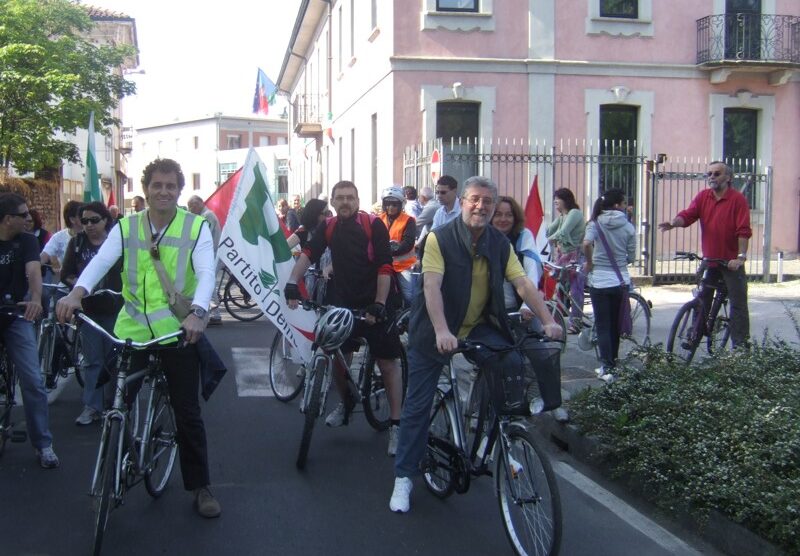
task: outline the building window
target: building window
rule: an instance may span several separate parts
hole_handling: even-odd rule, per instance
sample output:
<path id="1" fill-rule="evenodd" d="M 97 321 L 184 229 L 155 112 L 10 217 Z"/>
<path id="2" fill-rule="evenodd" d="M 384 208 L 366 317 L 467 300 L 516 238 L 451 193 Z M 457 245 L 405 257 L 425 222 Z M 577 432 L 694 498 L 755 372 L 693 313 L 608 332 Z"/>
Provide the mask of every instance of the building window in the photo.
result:
<path id="1" fill-rule="evenodd" d="M 466 12 L 478 12 L 479 5 L 479 0 L 437 0 L 436 5 L 437 11 Z"/>
<path id="2" fill-rule="evenodd" d="M 193 173 L 192 176 L 193 190 L 199 190 L 201 185 L 201 178 L 199 173 Z"/>
<path id="3" fill-rule="evenodd" d="M 193 146 L 195 150 L 199 149 L 199 138 L 198 136 L 194 136 L 193 139 Z"/>
<path id="4" fill-rule="evenodd" d="M 355 163 L 356 143 L 355 145 L 356 135 L 355 128 L 351 128 L 351 140 L 350 165 L 350 181 L 355 182 Z"/>
<path id="5" fill-rule="evenodd" d="M 603 17 L 619 18 L 638 19 L 638 0 L 600 0 L 600 16 Z"/>
<path id="6" fill-rule="evenodd" d="M 231 135 L 227 136 L 227 150 L 237 149 L 241 149 L 241 135 Z"/>
<path id="7" fill-rule="evenodd" d="M 133 179 L 129 177 L 127 179 L 127 192 L 132 192 L 133 190 Z"/>
<path id="8" fill-rule="evenodd" d="M 636 154 L 637 150 L 639 107 L 630 105 L 611 104 L 600 106 L 599 192 L 614 188 L 623 190 L 629 199 L 635 198 L 637 178 L 637 163 Z"/>
<path id="9" fill-rule="evenodd" d="M 355 53 L 354 49 L 355 45 L 355 0 L 350 0 L 350 55 L 351 59 L 355 57 Z"/>
<path id="10" fill-rule="evenodd" d="M 379 200 L 378 193 L 378 123 L 377 125 L 378 118 L 377 113 L 371 115 L 371 175 L 372 195 L 374 199 Z"/>
<path id="11" fill-rule="evenodd" d="M 758 133 L 758 110 L 743 108 L 725 108 L 723 112 L 723 159 L 732 169 L 735 176 L 733 183 L 734 187 L 745 195 L 751 208 L 756 206 L 757 193 L 751 175 L 756 172 Z"/>
<path id="12" fill-rule="evenodd" d="M 447 169 L 447 173 L 453 176 L 460 183 L 472 176 L 479 175 L 478 138 L 480 134 L 480 102 L 463 102 L 443 101 L 436 104 L 436 137 L 443 139 L 443 157 L 451 154 L 464 156 L 456 156 L 454 161 Z"/>
<path id="13" fill-rule="evenodd" d="M 177 138 L 175 140 L 175 152 L 179 152 L 180 150 L 180 140 L 181 139 Z"/>
<path id="14" fill-rule="evenodd" d="M 343 15 L 342 8 L 340 5 L 338 12 L 338 73 L 341 74 L 342 72 L 342 64 L 343 52 L 342 48 L 343 38 Z"/>
<path id="15" fill-rule="evenodd" d="M 260 136 L 258 139 L 260 148 L 261 147 L 268 146 L 270 145 L 270 137 L 268 136 Z"/>
<path id="16" fill-rule="evenodd" d="M 219 171 L 221 182 L 224 183 L 230 176 L 236 172 L 237 168 L 235 163 L 219 163 Z"/>
<path id="17" fill-rule="evenodd" d="M 338 181 L 342 181 L 343 177 L 343 152 L 344 150 L 343 137 L 339 136 L 337 144 L 338 146 L 338 167 L 339 165 Z"/>

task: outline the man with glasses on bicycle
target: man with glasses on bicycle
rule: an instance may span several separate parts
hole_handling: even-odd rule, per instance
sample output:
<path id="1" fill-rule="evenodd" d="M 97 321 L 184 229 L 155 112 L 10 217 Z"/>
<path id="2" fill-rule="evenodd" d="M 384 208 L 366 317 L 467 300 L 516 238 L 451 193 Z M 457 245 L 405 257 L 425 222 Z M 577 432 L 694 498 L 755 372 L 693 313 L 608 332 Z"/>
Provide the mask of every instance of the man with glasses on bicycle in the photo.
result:
<path id="1" fill-rule="evenodd" d="M 121 256 L 123 260 L 122 285 L 124 304 L 117 318 L 114 331 L 117 337 L 142 342 L 184 329 L 187 346 L 161 351 L 161 363 L 168 383 L 170 400 L 176 417 L 177 437 L 181 468 L 185 489 L 193 492 L 196 511 L 203 517 L 212 518 L 221 515 L 220 505 L 209 490 L 209 470 L 205 429 L 199 405 L 198 394 L 200 384 L 199 359 L 196 343 L 201 337 L 206 325 L 205 318 L 214 285 L 214 252 L 212 238 L 206 220 L 176 207 L 185 180 L 180 165 L 171 159 L 156 159 L 145 168 L 142 181 L 149 208 L 123 219 L 112 229 L 103 245 L 81 274 L 71 293 L 57 303 L 58 320 L 65 322 L 81 307 L 81 299 L 89 293 Z M 174 315 L 156 269 L 157 260 L 162 263 L 170 280 L 178 292 L 192 300 L 191 311 L 182 321 Z M 133 355 L 132 368 L 138 369 L 147 365 L 148 353 L 143 351 Z"/>
<path id="2" fill-rule="evenodd" d="M 461 216 L 429 233 L 423 246 L 422 265 L 422 289 L 415 294 L 409 329 L 409 370 L 407 395 L 401 419 L 400 435 L 395 463 L 395 481 L 389 507 L 393 512 L 406 513 L 410 507 L 411 477 L 419 473 L 426 447 L 431 407 L 442 368 L 449 360 L 449 353 L 457 348 L 459 339 L 469 339 L 495 346 L 513 346 L 514 341 L 505 307 L 503 281 L 508 279 L 520 297 L 542 321 L 546 336 L 556 339 L 561 338 L 563 332 L 553 319 L 536 287 L 527 277 L 507 238 L 490 224 L 498 194 L 496 184 L 485 177 L 475 176 L 466 180 L 460 202 Z M 489 373 L 502 372 L 503 368 L 521 368 L 523 361 L 517 351 L 501 355 L 479 351 L 475 357 L 476 362 Z"/>
<path id="3" fill-rule="evenodd" d="M 701 238 L 703 257 L 729 260 L 726 267 L 716 266 L 710 274 L 715 281 L 721 276 L 727 286 L 731 309 L 730 320 L 731 340 L 733 347 L 744 344 L 749 336 L 749 314 L 747 298 L 747 278 L 744 266 L 752 230 L 750 224 L 750 210 L 747 200 L 743 194 L 732 187 L 733 172 L 730 166 L 720 161 L 714 161 L 709 164 L 707 175 L 708 189 L 702 191 L 693 199 L 688 208 L 681 211 L 672 221 L 659 224 L 659 229 L 666 231 L 679 227 L 688 227 L 699 219 L 701 227 Z M 710 298 L 705 301 L 705 307 L 710 307 Z M 709 295 L 713 295 L 713 289 L 708 289 Z"/>
<path id="4" fill-rule="evenodd" d="M 42 312 L 41 298 L 42 282 L 38 240 L 32 235 L 24 232 L 26 224 L 32 218 L 23 197 L 13 193 L 0 194 L 0 294 L 3 304 L 15 303 L 24 307 L 24 318 L 4 316 L 0 319 L 0 331 L 5 348 L 16 369 L 22 396 L 28 432 L 41 466 L 46 469 L 59 467 L 59 460 L 52 448 L 52 437 L 49 427 L 49 413 L 47 396 L 38 358 L 33 322 Z M 29 301 L 23 301 L 28 293 Z"/>
<path id="5" fill-rule="evenodd" d="M 430 230 L 433 230 L 450 222 L 458 217 L 461 212 L 461 208 L 460 203 L 456 202 L 458 193 L 458 182 L 454 177 L 447 175 L 443 175 L 438 179 L 435 190 L 436 198 L 440 205 L 433 217 L 433 219 Z"/>
<path id="6" fill-rule="evenodd" d="M 390 329 L 392 304 L 387 312 L 393 272 L 388 230 L 381 220 L 359 211 L 358 189 L 351 181 L 341 181 L 333 186 L 331 203 L 337 213 L 335 227 L 329 235 L 327 228 L 331 223 L 321 222 L 296 262 L 284 291 L 288 308 L 296 309 L 302 297 L 297 285 L 312 263 L 318 263 L 326 248 L 330 248 L 333 267 L 334 304 L 351 309 L 365 309 L 366 321 L 356 321 L 350 338 L 365 338 L 381 372 L 389 401 L 391 419 L 388 454 L 395 455 L 402 399 L 402 377 L 399 361 L 401 347 L 397 329 Z M 333 377 L 342 401 L 326 419 L 326 425 L 333 427 L 346 425 L 356 402 L 349 393 L 345 377 L 346 369 L 336 368 Z M 357 349 L 357 343 L 349 339 L 340 349 L 347 356 Z M 370 226 L 371 238 L 366 234 L 365 225 Z"/>

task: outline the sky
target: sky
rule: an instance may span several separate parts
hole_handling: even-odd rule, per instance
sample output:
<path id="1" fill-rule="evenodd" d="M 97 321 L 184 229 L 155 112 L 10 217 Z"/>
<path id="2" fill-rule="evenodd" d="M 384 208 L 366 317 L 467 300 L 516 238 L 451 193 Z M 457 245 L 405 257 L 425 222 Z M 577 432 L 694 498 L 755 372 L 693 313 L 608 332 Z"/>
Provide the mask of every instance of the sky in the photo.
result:
<path id="1" fill-rule="evenodd" d="M 257 70 L 261 68 L 276 83 L 301 0 L 225 0 L 221 2 L 198 2 L 194 0 L 83 0 L 82 3 L 123 13 L 136 19 L 139 53 L 139 68 L 145 74 L 131 74 L 126 77 L 137 84 L 137 95 L 123 100 L 123 124 L 137 128 L 220 112 L 226 115 L 251 115 Z M 281 114 L 284 104 L 270 107 L 270 116 Z"/>

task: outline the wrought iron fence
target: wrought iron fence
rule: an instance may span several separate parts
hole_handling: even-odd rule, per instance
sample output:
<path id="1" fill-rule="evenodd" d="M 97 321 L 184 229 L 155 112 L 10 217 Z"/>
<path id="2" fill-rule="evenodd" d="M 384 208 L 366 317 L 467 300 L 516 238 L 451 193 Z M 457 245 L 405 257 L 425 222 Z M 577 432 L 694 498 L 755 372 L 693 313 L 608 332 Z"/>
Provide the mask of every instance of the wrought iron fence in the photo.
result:
<path id="1" fill-rule="evenodd" d="M 778 63 L 789 65 L 800 65 L 800 16 L 738 13 L 711 15 L 697 20 L 697 64 L 710 64 L 731 61 Z"/>

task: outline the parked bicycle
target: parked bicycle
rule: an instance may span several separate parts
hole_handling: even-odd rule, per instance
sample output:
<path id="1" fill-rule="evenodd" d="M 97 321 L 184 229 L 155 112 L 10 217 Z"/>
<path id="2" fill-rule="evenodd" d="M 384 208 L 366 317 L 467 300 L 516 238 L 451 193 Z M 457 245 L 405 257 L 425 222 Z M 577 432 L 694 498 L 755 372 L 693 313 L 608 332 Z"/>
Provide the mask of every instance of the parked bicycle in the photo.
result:
<path id="1" fill-rule="evenodd" d="M 350 370 L 345 374 L 349 390 L 362 405 L 367 420 L 373 428 L 379 431 L 387 429 L 390 423 L 388 395 L 378 366 L 370 355 L 368 345 L 363 340 L 359 351 L 364 354 L 354 358 L 349 366 L 340 348 L 349 337 L 353 327 L 354 319 L 364 319 L 363 312 L 323 305 L 307 300 L 302 303 L 305 310 L 314 310 L 321 316 L 315 328 L 315 339 L 310 365 L 305 377 L 303 396 L 300 409 L 306 417 L 296 464 L 298 469 L 303 469 L 306 463 L 312 434 L 317 418 L 323 415 L 335 363 Z M 407 384 L 408 366 L 405 349 L 401 344 L 400 362 L 402 378 L 402 391 L 404 397 Z"/>
<path id="2" fill-rule="evenodd" d="M 6 441 L 19 442 L 25 442 L 27 438 L 26 431 L 15 430 L 15 423 L 12 419 L 12 411 L 16 403 L 17 377 L 15 368 L 8 354 L 5 344 L 0 336 L 0 457 L 4 452 Z M 23 311 L 18 305 L 5 303 L 0 306 L 0 314 L 5 318 L 21 318 Z"/>
<path id="3" fill-rule="evenodd" d="M 710 265 L 715 264 L 728 265 L 726 259 L 700 257 L 697 253 L 678 251 L 674 260 L 700 261 L 697 284 L 693 291 L 694 298 L 680 308 L 673 322 L 668 336 L 666 348 L 667 352 L 675 354 L 688 363 L 692 361 L 702 342 L 706 354 L 712 356 L 726 348 L 730 337 L 728 309 L 728 294 L 725 282 L 719 274 Z"/>
<path id="4" fill-rule="evenodd" d="M 55 316 L 55 308 L 57 300 L 62 296 L 69 293 L 69 288 L 63 285 L 55 284 L 43 284 L 43 289 L 48 291 L 49 309 L 45 317 L 41 319 L 38 328 L 38 353 L 49 401 L 53 401 L 59 390 L 57 389 L 59 378 L 65 379 L 73 373 L 82 388 L 84 384 L 81 372 L 82 355 L 81 342 L 75 324 L 69 323 L 59 323 Z"/>
<path id="5" fill-rule="evenodd" d="M 90 495 L 93 501 L 96 515 L 93 554 L 100 554 L 110 512 L 123 504 L 126 491 L 143 480 L 147 491 L 153 498 L 158 498 L 164 492 L 174 467 L 177 450 L 177 438 L 175 417 L 170 403 L 167 383 L 160 362 L 159 349 L 172 349 L 176 344 L 158 345 L 168 340 L 181 337 L 185 333 L 181 330 L 144 342 L 117 339 L 84 313 L 78 312 L 77 316 L 84 326 L 90 326 L 121 348 L 112 408 L 104 413 L 99 449 L 92 477 Z M 135 350 L 153 350 L 146 368 L 131 373 L 131 356 Z M 143 379 L 144 387 L 129 405 L 126 400 L 129 384 Z"/>
<path id="6" fill-rule="evenodd" d="M 578 271 L 582 266 L 578 263 L 571 263 L 563 266 L 559 266 L 549 262 L 545 262 L 543 267 L 557 279 L 556 287 L 552 296 L 546 303 L 557 323 L 566 331 L 565 326 L 570 313 L 570 307 L 577 307 L 581 331 L 578 336 L 577 344 L 581 350 L 586 351 L 593 349 L 598 352 L 597 334 L 590 301 L 579 305 L 570 293 L 569 278 L 570 271 Z M 629 291 L 629 297 L 631 309 L 632 333 L 620 336 L 620 357 L 624 359 L 635 347 L 649 345 L 650 341 L 649 336 L 651 324 L 651 310 L 652 304 L 636 291 Z M 562 349 L 567 348 L 565 342 Z M 586 294 L 585 299 L 590 299 Z"/>
<path id="7" fill-rule="evenodd" d="M 454 492 L 462 494 L 469 490 L 472 479 L 486 475 L 493 476 L 502 520 L 509 540 L 516 553 L 522 555 L 554 555 L 559 553 L 562 523 L 560 495 L 553 470 L 546 453 L 538 444 L 524 416 L 505 415 L 498 406 L 502 380 L 495 381 L 476 365 L 471 371 L 467 396 L 462 397 L 455 367 L 451 362 L 439 383 L 431 415 L 427 451 L 423 466 L 425 485 L 438 498 L 446 498 Z M 460 341 L 456 353 L 464 353 L 467 357 L 477 349 L 486 349 L 498 353 L 521 350 L 523 345 L 533 339 L 550 341 L 535 332 L 520 337 L 513 346 L 495 347 L 472 341 Z M 560 357 L 560 350 L 554 349 L 554 357 Z"/>
<path id="8" fill-rule="evenodd" d="M 218 291 L 218 298 L 225 307 L 226 311 L 233 317 L 238 320 L 247 322 L 256 320 L 264 314 L 257 302 L 230 272 L 227 268 L 223 268 L 222 275 L 220 281 L 217 285 Z"/>

